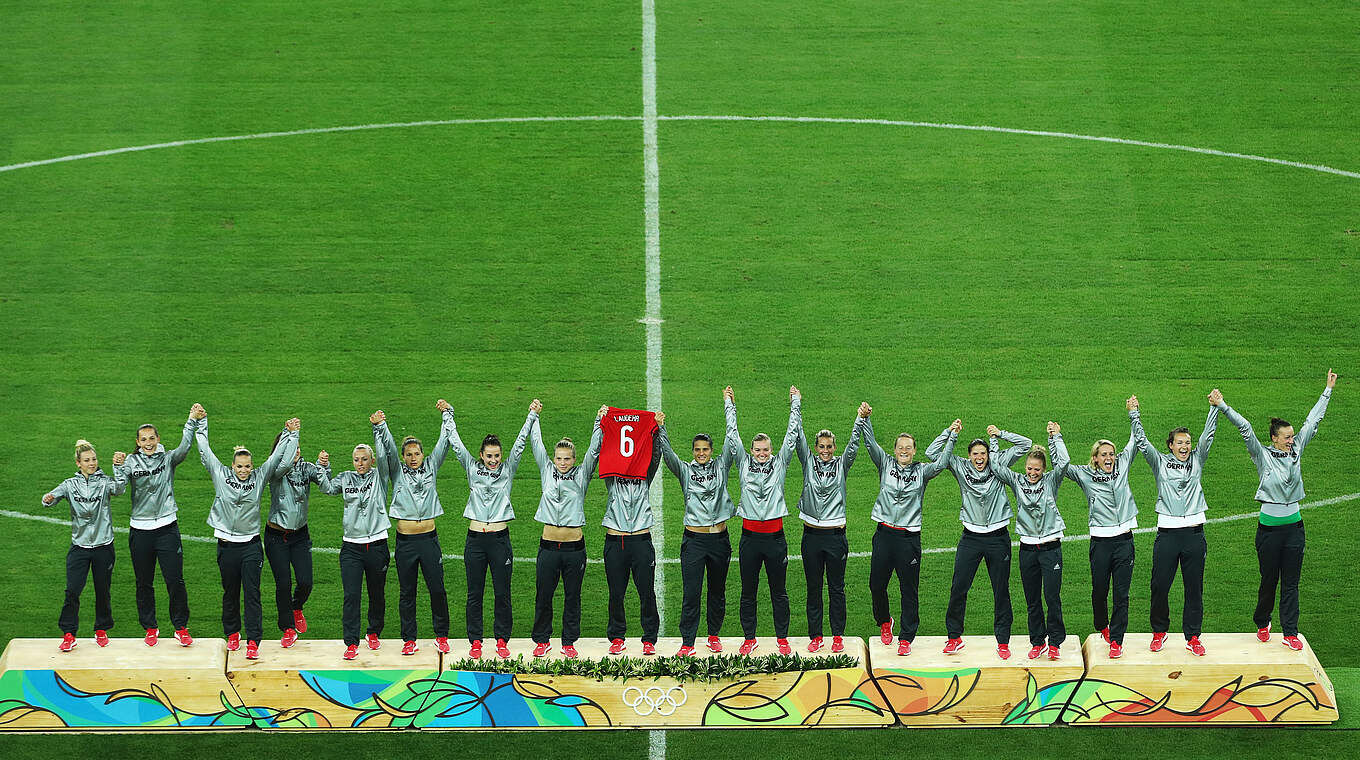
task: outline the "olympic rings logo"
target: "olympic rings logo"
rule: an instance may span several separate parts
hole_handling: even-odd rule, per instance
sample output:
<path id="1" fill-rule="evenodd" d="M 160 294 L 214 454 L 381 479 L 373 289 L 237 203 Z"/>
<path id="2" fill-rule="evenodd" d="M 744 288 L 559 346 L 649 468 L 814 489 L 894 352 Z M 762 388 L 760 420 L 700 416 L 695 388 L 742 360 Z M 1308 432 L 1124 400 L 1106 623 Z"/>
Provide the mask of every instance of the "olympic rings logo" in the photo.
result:
<path id="1" fill-rule="evenodd" d="M 655 686 L 644 689 L 634 686 L 629 686 L 622 692 L 622 700 L 625 705 L 634 709 L 637 714 L 644 717 L 654 713 L 664 717 L 674 714 L 678 708 L 687 702 L 687 694 L 682 686 L 675 686 L 665 689 Z M 630 692 L 637 693 L 630 697 Z"/>

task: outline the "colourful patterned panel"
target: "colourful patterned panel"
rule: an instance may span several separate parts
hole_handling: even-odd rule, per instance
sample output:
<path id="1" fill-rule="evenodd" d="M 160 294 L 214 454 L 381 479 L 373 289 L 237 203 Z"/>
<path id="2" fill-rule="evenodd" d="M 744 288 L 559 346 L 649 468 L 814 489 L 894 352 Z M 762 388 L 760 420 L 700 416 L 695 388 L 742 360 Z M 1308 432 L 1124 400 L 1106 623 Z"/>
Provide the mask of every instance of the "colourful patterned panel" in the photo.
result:
<path id="1" fill-rule="evenodd" d="M 70 681 L 54 670 L 9 670 L 0 675 L 0 729 L 67 728 L 124 728 L 128 729 L 201 728 L 239 728 L 252 725 L 254 717 L 232 704 L 234 700 L 220 690 L 216 695 L 220 709 L 213 711 L 187 709 L 159 683 L 150 682 L 140 687 L 121 688 L 111 691 L 87 691 L 72 683 L 82 674 L 79 670 Z M 201 697 L 190 701 L 201 702 Z"/>

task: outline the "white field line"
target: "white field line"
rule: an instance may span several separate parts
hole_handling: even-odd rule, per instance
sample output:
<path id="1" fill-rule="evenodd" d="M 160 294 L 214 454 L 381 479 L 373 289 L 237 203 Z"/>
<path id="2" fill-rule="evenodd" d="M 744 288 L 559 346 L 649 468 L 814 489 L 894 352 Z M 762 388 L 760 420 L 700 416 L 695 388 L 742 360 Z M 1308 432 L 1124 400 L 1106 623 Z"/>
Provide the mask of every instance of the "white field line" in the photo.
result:
<path id="1" fill-rule="evenodd" d="M 1043 130 L 1035 130 L 982 125 L 862 118 L 714 115 L 677 115 L 658 117 L 664 121 L 704 121 L 854 124 L 944 129 L 998 133 L 1079 140 L 1178 151 L 1261 162 L 1360 179 L 1360 172 L 1344 170 L 1328 166 L 1215 149 L 1122 138 Z"/>
<path id="2" fill-rule="evenodd" d="M 986 132 L 1078 140 L 1185 152 L 1265 163 L 1360 179 L 1360 172 L 1341 169 L 1330 166 L 1208 148 L 1133 139 L 1044 130 L 1038 130 L 982 125 L 868 118 L 718 115 L 657 115 L 656 121 L 677 121 L 782 122 L 894 126 Z M 431 120 L 337 126 L 179 140 L 110 149 L 18 163 L 0 166 L 0 173 L 35 167 L 120 154 L 203 144 L 370 130 L 487 124 L 555 122 L 643 121 L 645 117 L 626 115 L 583 115 L 578 116 L 504 117 L 498 118 Z"/>
<path id="3" fill-rule="evenodd" d="M 70 520 L 13 510 L 0 509 L 0 516 L 69 527 Z M 1360 492 L 1300 504 L 1302 511 L 1360 499 Z M 1258 518 L 1259 510 L 1209 519 L 1207 524 L 1216 524 Z M 218 539 L 208 536 L 181 535 L 183 541 L 214 544 Z M 956 552 L 956 546 L 946 546 L 924 549 L 922 554 L 942 554 Z M 339 555 L 339 548 L 313 546 L 312 553 Z M 1091 539 L 1088 534 L 1065 536 L 1063 542 L 1083 542 Z M 658 556 L 658 564 L 679 564 L 679 558 L 665 558 Z M 515 562 L 532 564 L 536 561 L 534 557 L 514 557 Z M 869 552 L 850 552 L 849 558 L 867 558 L 871 556 Z M 1136 528 L 1135 533 L 1142 534 L 1156 532 L 1156 527 Z M 462 561 L 463 554 L 443 554 L 445 559 Z M 114 527 L 115 533 L 128 534 L 128 527 Z M 790 555 L 790 561 L 801 561 L 801 555 Z M 600 564 L 603 560 L 593 559 L 587 560 L 593 564 Z M 1019 542 L 1013 542 L 1012 547 L 1019 546 Z M 732 563 L 738 561 L 734 556 Z"/>
<path id="4" fill-rule="evenodd" d="M 646 337 L 646 407 L 654 412 L 662 410 L 661 349 L 659 183 L 656 88 L 655 31 L 655 0 L 642 0 L 642 37 L 641 64 L 642 74 L 645 246 L 646 272 L 644 325 Z M 650 487 L 649 497 L 655 519 L 652 533 L 656 559 L 664 559 L 663 477 L 658 472 Z M 657 562 L 654 567 L 654 585 L 660 628 L 665 631 L 665 562 Z M 667 733 L 661 730 L 651 730 L 649 734 L 649 760 L 665 760 L 667 753 Z"/>
<path id="5" fill-rule="evenodd" d="M 429 120 L 408 122 L 367 124 L 314 128 L 179 140 L 110 149 L 0 166 L 0 173 L 34 167 L 113 155 L 193 145 L 265 139 L 283 137 L 372 130 L 463 125 L 550 122 L 631 121 L 640 120 L 635 116 L 611 115 L 585 115 L 579 116 L 510 117 L 471 119 Z"/>

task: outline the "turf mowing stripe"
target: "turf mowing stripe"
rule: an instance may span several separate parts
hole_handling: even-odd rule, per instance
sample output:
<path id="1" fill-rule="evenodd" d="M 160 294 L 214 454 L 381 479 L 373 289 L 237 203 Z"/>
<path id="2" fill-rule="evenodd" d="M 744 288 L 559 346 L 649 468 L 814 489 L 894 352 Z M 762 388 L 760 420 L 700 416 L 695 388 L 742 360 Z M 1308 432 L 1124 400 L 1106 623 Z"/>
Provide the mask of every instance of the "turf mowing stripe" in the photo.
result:
<path id="1" fill-rule="evenodd" d="M 69 520 L 0 508 L 0 516 L 41 522 L 69 527 Z M 1333 505 L 1360 499 L 1360 492 L 1300 504 L 1301 510 Z M 1216 524 L 1258 518 L 1259 511 L 1236 514 L 1206 520 L 1206 524 Z M 215 544 L 217 539 L 213 537 L 182 535 L 184 541 Z M 956 552 L 956 546 L 922 549 L 922 554 L 939 554 Z M 312 552 L 339 555 L 339 548 L 313 546 Z M 1089 534 L 1064 536 L 1063 542 L 1080 542 L 1089 540 Z M 658 564 L 679 564 L 679 558 L 664 558 L 659 555 L 657 559 Z M 1155 526 L 1135 529 L 1133 533 L 1140 534 L 1152 533 L 1157 530 Z M 852 558 L 867 558 L 872 555 L 868 552 L 851 552 L 848 556 Z M 463 554 L 443 554 L 444 559 L 463 561 Z M 524 563 L 535 563 L 535 557 L 514 557 L 514 561 Z M 114 526 L 114 532 L 126 534 L 129 528 Z M 801 555 L 791 553 L 789 561 L 801 561 Z M 591 558 L 587 561 L 592 564 L 601 564 L 603 560 Z M 1012 542 L 1012 547 L 1019 547 L 1019 542 Z"/>

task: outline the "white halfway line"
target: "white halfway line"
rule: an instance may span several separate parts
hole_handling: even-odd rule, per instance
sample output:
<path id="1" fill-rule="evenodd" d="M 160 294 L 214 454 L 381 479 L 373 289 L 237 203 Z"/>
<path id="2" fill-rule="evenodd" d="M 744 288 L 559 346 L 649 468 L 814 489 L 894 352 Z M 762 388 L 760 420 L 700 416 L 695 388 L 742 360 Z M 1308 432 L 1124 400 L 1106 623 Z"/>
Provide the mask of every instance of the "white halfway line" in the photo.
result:
<path id="1" fill-rule="evenodd" d="M 641 57 L 643 120 L 645 259 L 645 316 L 643 320 L 646 339 L 646 403 L 649 410 L 662 411 L 661 358 L 660 253 L 659 177 L 656 88 L 655 26 L 654 0 L 642 0 L 642 30 Z M 655 477 L 649 490 L 649 498 L 654 513 L 653 542 L 656 558 L 664 557 L 663 477 Z M 665 630 L 665 563 L 657 562 L 654 566 L 654 585 L 659 626 Z M 662 730 L 651 730 L 649 734 L 649 760 L 666 760 L 667 734 Z"/>
<path id="2" fill-rule="evenodd" d="M 719 115 L 657 115 L 656 121 L 698 122 L 703 121 L 812 123 L 892 126 L 973 131 L 1078 140 L 1186 152 L 1219 157 L 1240 159 L 1301 169 L 1360 179 L 1360 172 L 1341 169 L 1329 166 L 1237 152 L 1160 142 L 1057 131 L 935 122 L 865 118 Z M 121 154 L 195 145 L 334 133 L 407 128 L 485 124 L 632 121 L 644 121 L 645 117 L 625 115 L 579 115 L 575 116 L 502 117 L 492 118 L 431 120 L 324 127 L 178 140 L 73 154 L 0 166 L 0 173 L 41 166 Z"/>
<path id="3" fill-rule="evenodd" d="M 54 517 L 0 508 L 0 516 L 69 527 L 71 521 Z M 1360 492 L 1357 492 L 1300 504 L 1301 511 L 1360 499 Z M 1260 511 L 1254 511 L 1208 519 L 1206 524 L 1216 524 L 1258 518 Z M 215 544 L 218 540 L 212 537 L 181 535 L 183 541 Z M 956 546 L 923 549 L 923 554 L 941 554 L 956 552 Z M 339 548 L 313 546 L 312 553 L 339 555 Z M 1063 542 L 1082 542 L 1091 539 L 1088 534 L 1065 536 Z M 658 564 L 679 564 L 679 558 L 657 558 Z M 868 552 L 851 552 L 848 556 L 852 558 L 868 558 L 872 554 Z M 535 557 L 514 557 L 515 562 L 526 563 L 536 563 Z M 1133 533 L 1142 534 L 1156 532 L 1155 527 L 1137 528 Z M 443 554 L 444 559 L 463 560 L 463 554 Z M 126 534 L 129 528 L 115 527 L 115 533 Z M 801 555 L 789 555 L 789 561 L 801 561 Z M 593 564 L 599 564 L 603 560 L 593 559 L 587 560 Z M 1012 546 L 1019 546 L 1019 542 L 1013 542 Z"/>

